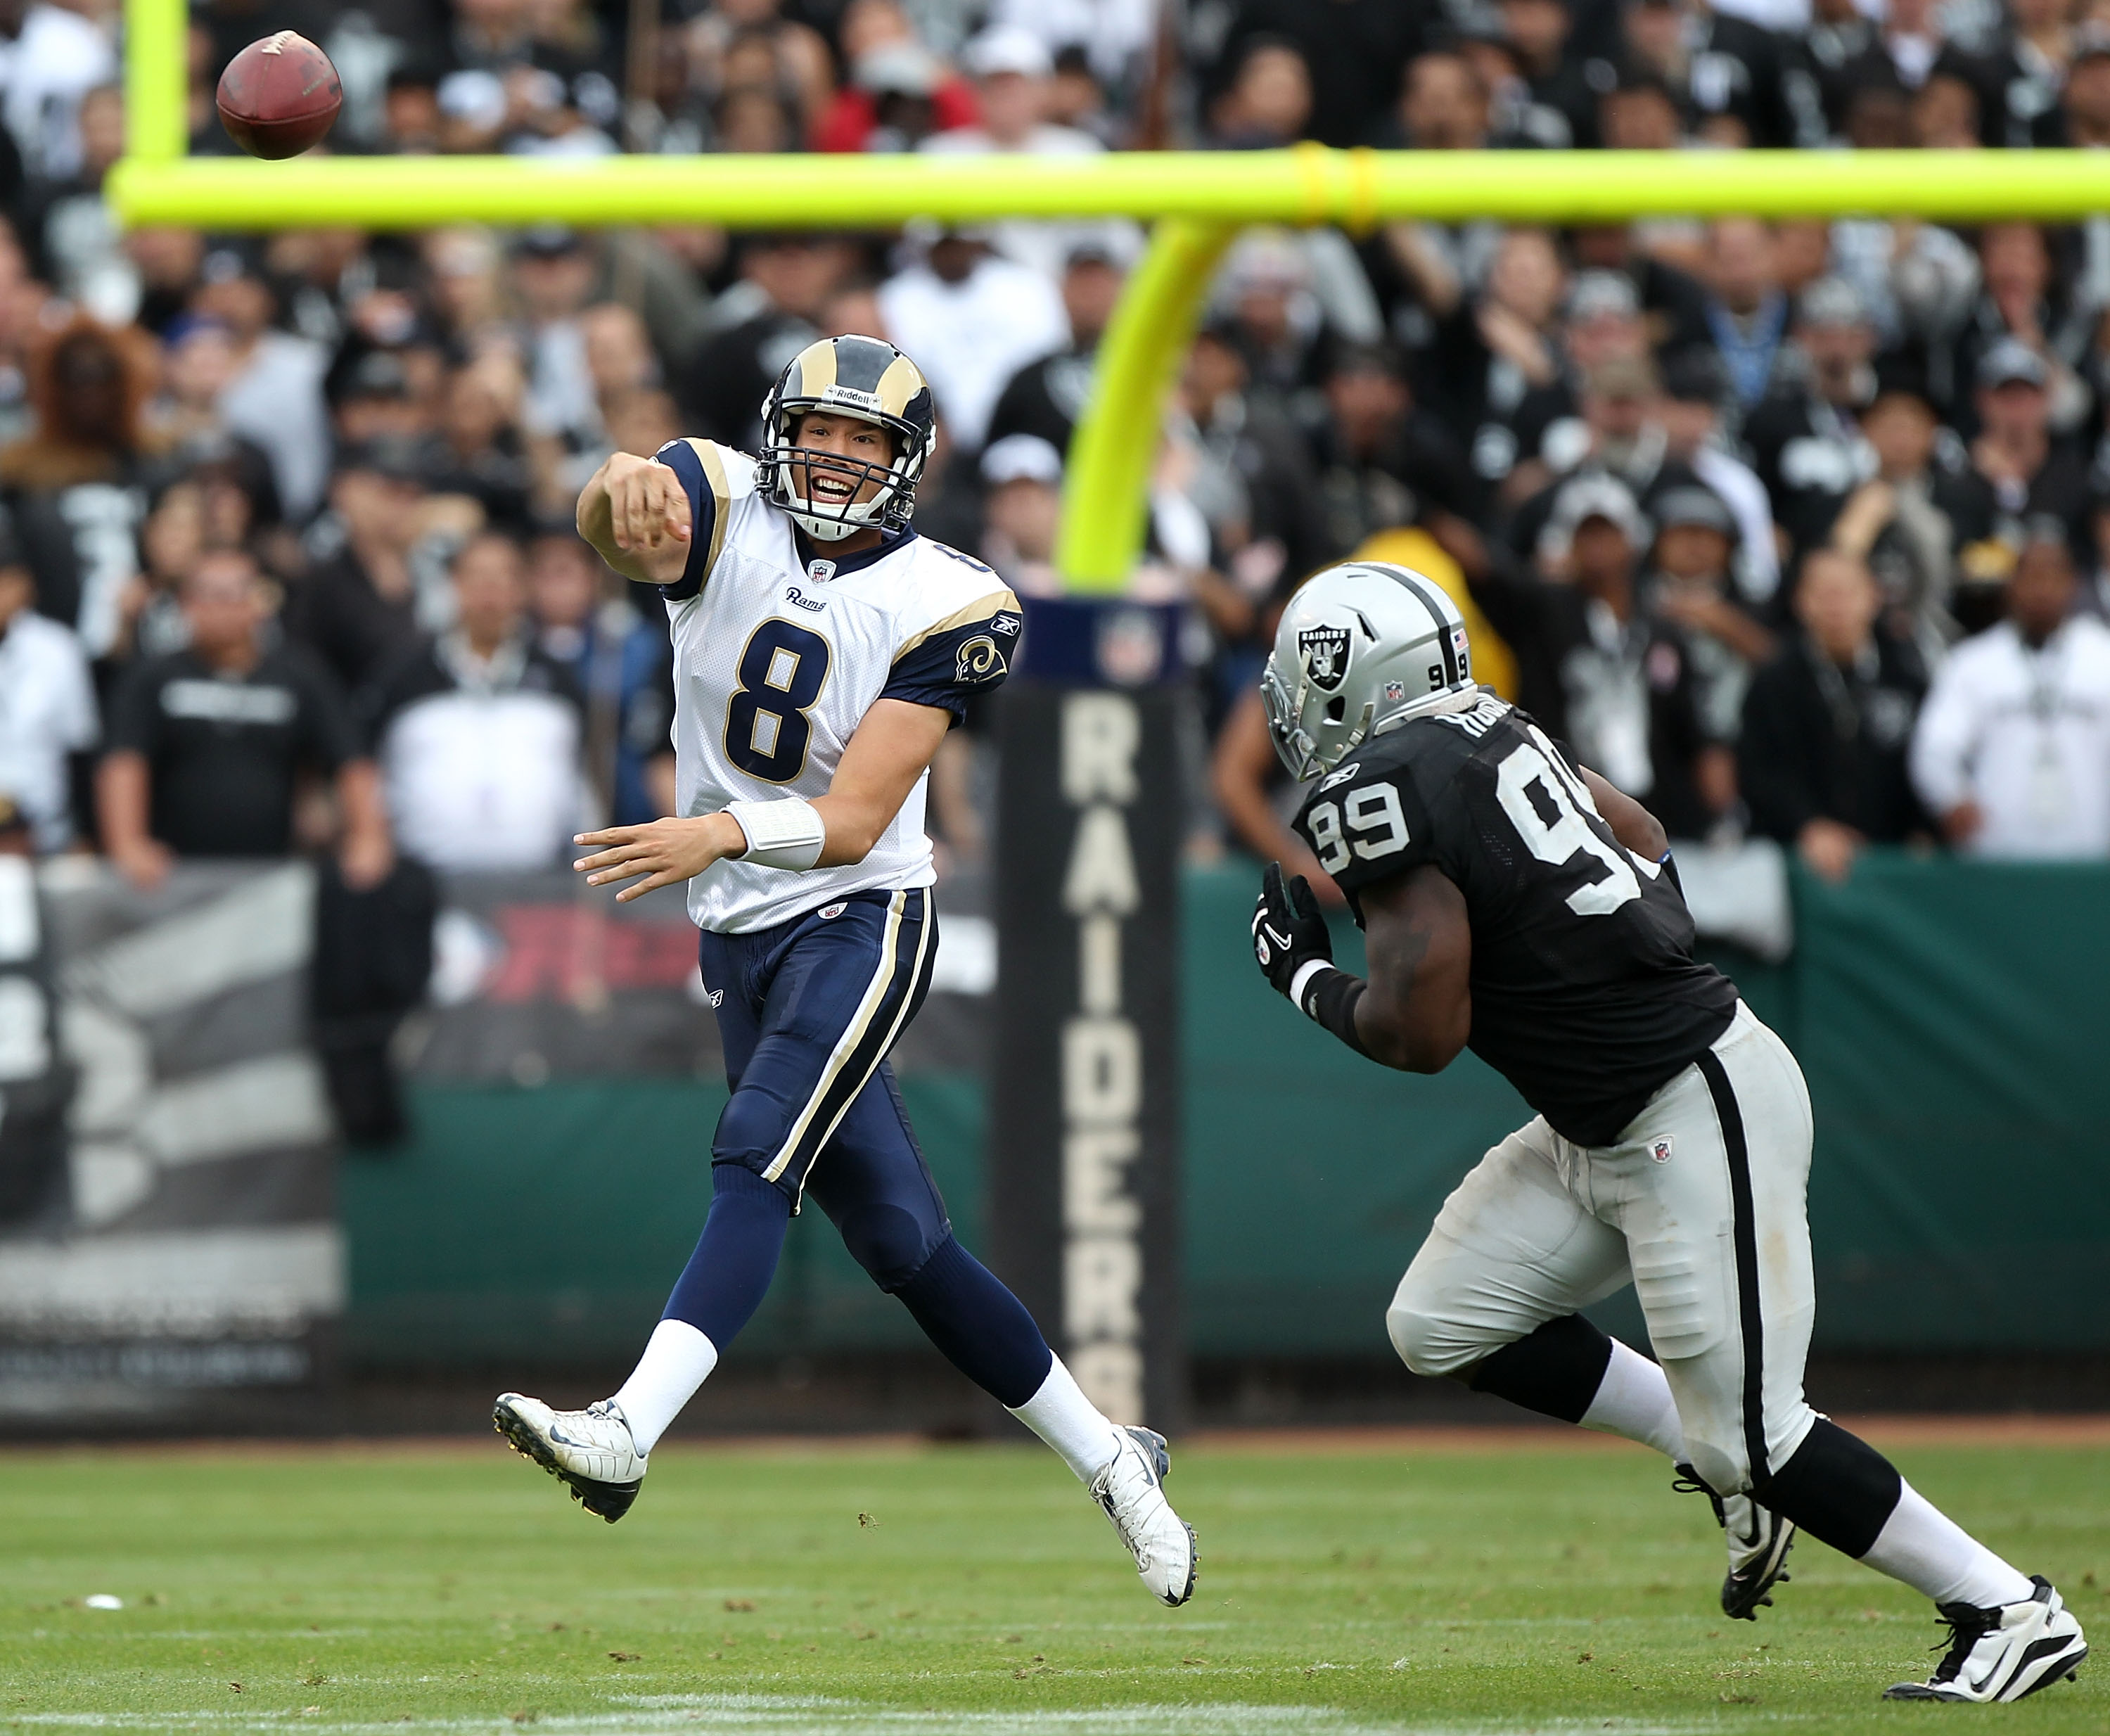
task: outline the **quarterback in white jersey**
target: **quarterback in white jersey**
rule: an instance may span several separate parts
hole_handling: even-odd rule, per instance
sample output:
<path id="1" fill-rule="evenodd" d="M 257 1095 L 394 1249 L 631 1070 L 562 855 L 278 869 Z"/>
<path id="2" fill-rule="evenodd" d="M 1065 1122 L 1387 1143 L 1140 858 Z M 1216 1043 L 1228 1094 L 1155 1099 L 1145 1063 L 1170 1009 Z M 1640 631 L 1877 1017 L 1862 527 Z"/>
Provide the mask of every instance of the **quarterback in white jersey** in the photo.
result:
<path id="1" fill-rule="evenodd" d="M 801 554 L 802 529 L 758 491 L 756 461 L 705 440 L 679 440 L 661 451 L 658 461 L 697 490 L 711 520 L 708 586 L 667 588 L 679 697 L 676 724 L 678 806 L 684 815 L 714 814 L 739 800 L 826 797 L 852 737 L 879 699 L 901 700 L 940 714 L 915 722 L 938 734 L 973 691 L 996 686 L 1006 676 L 1022 624 L 1016 597 L 989 567 L 912 530 L 859 551 Z M 770 926 L 818 903 L 867 889 L 929 886 L 935 876 L 924 820 L 927 780 L 921 777 L 861 859 L 795 874 L 735 857 L 722 858 L 688 882 L 689 912 L 700 928 L 740 933 Z"/>
<path id="2" fill-rule="evenodd" d="M 611 1523 L 634 1502 L 653 1447 L 767 1293 L 791 1215 L 810 1196 L 881 1289 L 899 1297 L 938 1348 L 1063 1457 L 1115 1524 L 1148 1589 L 1167 1605 L 1185 1602 L 1195 1583 L 1195 1539 L 1165 1499 L 1166 1444 L 1148 1429 L 1116 1425 L 1091 1405 L 1017 1299 L 959 1244 L 908 1121 L 885 1057 L 927 993 L 936 943 L 932 852 L 922 827 L 929 764 L 971 696 L 1006 678 L 1022 628 L 1017 600 L 987 566 L 917 535 L 910 519 L 934 428 L 930 391 L 914 363 L 882 340 L 851 335 L 815 342 L 791 360 L 764 406 L 765 448 L 757 459 L 700 439 L 672 441 L 650 460 L 617 454 L 582 492 L 578 528 L 619 573 L 662 591 L 674 641 L 678 816 L 582 836 L 594 851 L 575 865 L 596 885 L 631 881 L 618 899 L 686 881 L 704 981 L 718 1020 L 731 1095 L 712 1139 L 713 1202 L 700 1241 L 634 1373 L 614 1398 L 574 1412 L 507 1393 L 494 1412 L 498 1430 Z"/>

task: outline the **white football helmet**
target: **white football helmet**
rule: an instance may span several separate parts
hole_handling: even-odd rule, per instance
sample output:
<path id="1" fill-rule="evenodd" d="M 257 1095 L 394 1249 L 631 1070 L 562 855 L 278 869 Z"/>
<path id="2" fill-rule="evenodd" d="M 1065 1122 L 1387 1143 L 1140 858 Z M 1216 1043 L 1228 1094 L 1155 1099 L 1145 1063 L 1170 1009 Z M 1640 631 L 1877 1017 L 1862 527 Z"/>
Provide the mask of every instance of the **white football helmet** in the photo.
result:
<path id="1" fill-rule="evenodd" d="M 1271 735 L 1283 762 L 1300 782 L 1331 769 L 1363 741 L 1415 717 L 1466 709 L 1477 701 L 1480 691 L 1472 678 L 1467 631 L 1458 609 L 1434 580 L 1396 564 L 1349 561 L 1316 573 L 1297 592 L 1284 612 L 1260 685 Z"/>

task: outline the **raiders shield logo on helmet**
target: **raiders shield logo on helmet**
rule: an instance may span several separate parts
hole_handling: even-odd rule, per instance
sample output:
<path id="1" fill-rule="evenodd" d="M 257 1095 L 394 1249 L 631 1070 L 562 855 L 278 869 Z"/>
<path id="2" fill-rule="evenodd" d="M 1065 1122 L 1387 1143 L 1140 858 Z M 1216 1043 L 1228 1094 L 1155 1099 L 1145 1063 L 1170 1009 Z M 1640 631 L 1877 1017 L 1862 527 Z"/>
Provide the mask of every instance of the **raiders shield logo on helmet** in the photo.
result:
<path id="1" fill-rule="evenodd" d="M 1321 625 L 1304 629 L 1297 636 L 1297 646 L 1311 682 L 1323 691 L 1331 692 L 1338 689 L 1347 673 L 1351 636 L 1347 628 Z"/>

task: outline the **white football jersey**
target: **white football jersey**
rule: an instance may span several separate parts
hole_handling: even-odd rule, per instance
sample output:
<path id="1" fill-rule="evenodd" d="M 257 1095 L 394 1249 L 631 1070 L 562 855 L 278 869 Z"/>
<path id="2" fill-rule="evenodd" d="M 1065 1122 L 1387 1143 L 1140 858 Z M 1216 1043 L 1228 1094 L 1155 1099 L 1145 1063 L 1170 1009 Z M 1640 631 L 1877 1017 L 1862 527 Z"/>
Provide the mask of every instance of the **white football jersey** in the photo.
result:
<path id="1" fill-rule="evenodd" d="M 791 519 L 757 492 L 754 460 L 714 442 L 693 439 L 673 441 L 655 455 L 681 478 L 692 505 L 690 568 L 680 583 L 661 587 L 669 612 L 676 691 L 675 741 L 679 813 L 688 817 L 718 812 L 735 800 L 826 795 L 846 745 L 874 700 L 886 696 L 947 709 L 958 721 L 971 694 L 997 687 L 1010 672 L 1022 621 L 1016 596 L 989 567 L 910 530 L 870 551 L 839 557 L 799 537 Z M 857 864 L 797 872 L 727 859 L 689 882 L 688 912 L 700 928 L 724 933 L 766 929 L 854 891 L 928 886 L 935 877 L 925 826 L 927 772 L 867 856 Z"/>

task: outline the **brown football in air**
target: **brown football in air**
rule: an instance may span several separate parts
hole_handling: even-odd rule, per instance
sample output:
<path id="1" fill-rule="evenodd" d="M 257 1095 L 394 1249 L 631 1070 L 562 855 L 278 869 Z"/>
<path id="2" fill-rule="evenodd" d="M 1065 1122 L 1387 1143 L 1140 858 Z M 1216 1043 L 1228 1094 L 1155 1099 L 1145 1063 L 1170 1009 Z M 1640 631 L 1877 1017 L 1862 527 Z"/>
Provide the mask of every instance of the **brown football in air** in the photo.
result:
<path id="1" fill-rule="evenodd" d="M 238 147 L 253 156 L 272 160 L 288 158 L 311 148 L 324 137 L 342 107 L 342 91 L 337 72 L 323 49 L 296 32 L 285 30 L 248 45 L 230 61 L 219 80 L 216 103 L 224 129 Z"/>

